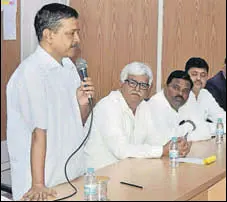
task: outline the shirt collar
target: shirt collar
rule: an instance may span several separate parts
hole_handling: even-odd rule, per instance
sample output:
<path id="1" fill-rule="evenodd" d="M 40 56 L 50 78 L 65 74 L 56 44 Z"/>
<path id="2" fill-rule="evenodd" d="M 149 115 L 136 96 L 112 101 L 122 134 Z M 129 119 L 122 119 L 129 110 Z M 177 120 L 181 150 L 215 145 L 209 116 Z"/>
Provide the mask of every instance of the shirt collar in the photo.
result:
<path id="1" fill-rule="evenodd" d="M 116 94 L 118 97 L 124 110 L 128 112 L 129 113 L 134 117 L 134 116 L 133 112 L 127 103 L 120 90 L 118 90 L 117 89 Z M 136 111 L 138 111 L 140 107 L 145 101 L 143 101 L 137 106 Z"/>
<path id="2" fill-rule="evenodd" d="M 166 103 L 166 107 L 167 105 L 169 109 L 173 112 L 177 114 L 179 114 L 179 113 L 181 109 L 186 103 L 178 109 L 178 111 L 175 110 L 171 105 L 166 97 L 164 93 L 164 90 L 162 89 L 161 93 L 164 98 L 164 102 Z"/>
<path id="3" fill-rule="evenodd" d="M 63 67 L 63 65 L 59 64 L 48 52 L 39 45 L 38 45 L 36 50 L 35 52 L 38 56 L 39 58 L 40 56 L 40 61 L 39 61 L 42 65 L 43 66 L 48 69 L 59 68 Z"/>

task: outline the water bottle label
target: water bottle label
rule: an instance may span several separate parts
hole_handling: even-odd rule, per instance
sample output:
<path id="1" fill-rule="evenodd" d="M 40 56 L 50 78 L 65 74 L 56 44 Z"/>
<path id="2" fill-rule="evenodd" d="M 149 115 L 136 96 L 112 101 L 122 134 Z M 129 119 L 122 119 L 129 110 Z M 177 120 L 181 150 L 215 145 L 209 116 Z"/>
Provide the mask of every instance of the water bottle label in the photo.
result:
<path id="1" fill-rule="evenodd" d="M 169 153 L 169 157 L 170 159 L 177 158 L 178 158 L 178 150 L 170 150 Z"/>
<path id="2" fill-rule="evenodd" d="M 92 195 L 96 195 L 97 193 L 97 185 L 95 184 L 91 184 L 89 185 L 85 185 L 84 188 L 84 192 L 85 196 Z"/>
<path id="3" fill-rule="evenodd" d="M 224 129 L 222 128 L 218 128 L 216 131 L 216 135 L 223 135 L 224 133 Z"/>

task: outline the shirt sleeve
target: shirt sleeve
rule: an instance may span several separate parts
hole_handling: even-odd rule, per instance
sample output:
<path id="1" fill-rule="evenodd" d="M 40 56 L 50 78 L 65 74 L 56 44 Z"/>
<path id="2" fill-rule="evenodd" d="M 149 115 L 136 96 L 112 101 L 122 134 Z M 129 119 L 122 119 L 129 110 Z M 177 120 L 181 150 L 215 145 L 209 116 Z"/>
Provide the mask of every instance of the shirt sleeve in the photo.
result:
<path id="1" fill-rule="evenodd" d="M 211 94 L 215 99 L 217 103 L 221 106 L 222 103 L 223 105 L 223 98 L 220 90 L 214 85 L 210 82 L 208 83 L 207 81 L 206 88 Z"/>
<path id="2" fill-rule="evenodd" d="M 125 123 L 124 118 L 123 112 L 116 107 L 104 107 L 103 109 L 99 109 L 98 113 L 98 117 L 96 117 L 95 123 L 97 124 L 98 128 L 99 131 L 106 145 L 111 153 L 118 159 L 124 159 L 129 157 L 144 158 L 157 158 L 161 156 L 162 154 L 162 147 L 160 146 L 154 147 L 146 143 L 142 144 L 135 144 L 137 143 L 132 144 L 130 143 L 128 135 L 129 135 L 125 128 L 124 124 L 128 124 L 130 123 Z M 130 126 L 133 127 L 135 126 Z"/>
<path id="3" fill-rule="evenodd" d="M 25 94 L 26 96 L 27 94 L 27 102 L 23 102 L 23 94 L 22 92 L 21 98 L 21 102 L 22 108 L 30 107 L 29 108 L 31 125 L 32 131 L 36 128 L 45 129 L 47 129 L 47 122 L 48 118 L 47 109 L 47 99 L 46 84 L 47 76 L 44 71 L 38 70 L 36 70 L 31 67 L 30 69 L 28 68 L 27 67 L 27 71 L 24 72 L 24 85 L 23 90 Z M 27 106 L 22 106 L 24 105 L 29 105 Z"/>
<path id="4" fill-rule="evenodd" d="M 209 119 L 214 123 L 210 123 L 208 124 L 211 132 L 212 133 L 214 134 L 216 129 L 216 125 L 218 118 L 222 118 L 222 119 L 224 126 L 224 131 L 226 134 L 226 112 L 221 108 L 212 95 L 208 92 L 207 93 L 207 101 L 210 101 L 206 103 L 208 104 L 208 118 Z"/>

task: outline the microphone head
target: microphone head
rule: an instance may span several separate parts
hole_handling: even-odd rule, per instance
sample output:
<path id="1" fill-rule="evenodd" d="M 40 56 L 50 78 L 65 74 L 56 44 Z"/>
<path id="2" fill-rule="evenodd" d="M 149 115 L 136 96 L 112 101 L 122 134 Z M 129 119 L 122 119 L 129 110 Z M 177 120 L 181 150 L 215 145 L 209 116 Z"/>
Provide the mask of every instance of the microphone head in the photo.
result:
<path id="1" fill-rule="evenodd" d="M 80 71 L 86 69 L 87 69 L 87 64 L 86 60 L 82 59 L 83 58 L 79 58 L 75 61 L 77 62 L 75 63 L 78 70 Z"/>
<path id="2" fill-rule="evenodd" d="M 87 64 L 86 60 L 82 59 L 83 58 L 79 58 L 77 59 L 75 64 L 79 73 L 81 80 L 83 80 L 88 77 L 87 70 Z"/>

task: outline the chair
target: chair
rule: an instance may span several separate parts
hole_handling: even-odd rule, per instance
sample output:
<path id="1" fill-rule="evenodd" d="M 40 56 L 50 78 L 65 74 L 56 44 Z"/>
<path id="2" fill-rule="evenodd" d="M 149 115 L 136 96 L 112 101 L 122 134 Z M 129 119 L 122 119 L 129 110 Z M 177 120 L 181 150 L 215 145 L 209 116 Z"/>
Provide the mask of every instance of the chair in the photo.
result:
<path id="1" fill-rule="evenodd" d="M 6 198 L 4 199 L 12 200 L 13 199 L 12 194 L 12 188 L 10 186 L 3 183 L 1 183 L 1 196 L 4 197 Z"/>
<path id="2" fill-rule="evenodd" d="M 1 183 L 1 191 L 8 192 L 6 193 L 12 194 L 12 188 L 8 185 Z"/>

